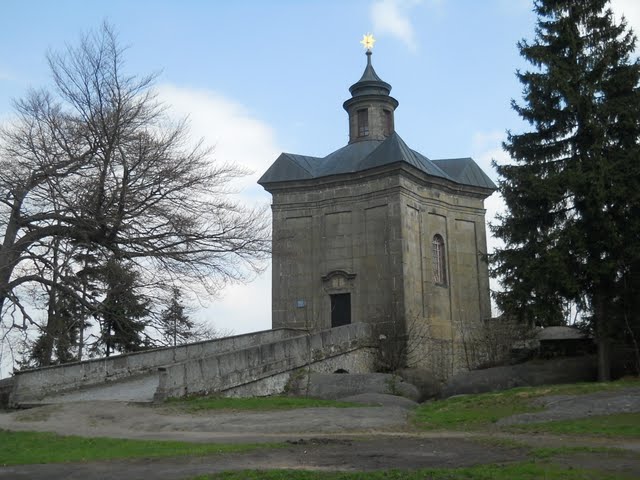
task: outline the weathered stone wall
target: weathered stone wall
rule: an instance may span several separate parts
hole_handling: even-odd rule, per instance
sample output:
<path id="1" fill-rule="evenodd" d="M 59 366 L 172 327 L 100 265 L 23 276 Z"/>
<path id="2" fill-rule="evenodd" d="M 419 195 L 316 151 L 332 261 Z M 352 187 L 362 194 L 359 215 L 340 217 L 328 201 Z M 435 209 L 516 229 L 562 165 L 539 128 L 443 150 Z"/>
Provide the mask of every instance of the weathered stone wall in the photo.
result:
<path id="1" fill-rule="evenodd" d="M 364 172 L 340 179 L 320 179 L 313 185 L 287 185 L 286 189 L 273 188 L 273 327 L 324 329 L 330 327 L 330 293 L 351 293 L 352 320 L 382 325 L 392 322 L 404 322 L 403 331 L 429 329 L 429 337 L 414 335 L 412 339 L 426 344 L 419 347 L 425 352 L 417 366 L 432 368 L 445 377 L 472 364 L 465 348 L 484 318 L 490 317 L 488 266 L 483 258 L 487 251 L 483 199 L 486 193 L 417 173 L 409 168 L 395 166 L 372 173 Z M 445 241 L 446 282 L 442 285 L 435 284 L 433 275 L 432 239 L 438 233 Z M 342 270 L 344 275 L 329 275 Z"/>
<path id="2" fill-rule="evenodd" d="M 10 400 L 10 396 L 13 389 L 13 382 L 14 382 L 13 378 L 7 378 L 3 379 L 0 379 L 0 410 L 8 407 Z"/>
<path id="3" fill-rule="evenodd" d="M 121 382 L 96 376 L 87 379 L 84 383 L 71 375 L 79 364 L 65 372 L 65 366 L 35 370 L 22 373 L 15 377 L 10 406 L 66 401 L 63 396 L 80 392 L 88 399 L 96 389 L 102 389 L 101 400 L 118 399 L 105 397 L 105 385 L 113 395 L 119 394 L 118 389 L 127 388 L 131 379 L 144 378 L 149 385 L 153 384 L 150 393 L 156 400 L 193 394 L 214 393 L 230 396 L 246 396 L 265 395 L 282 392 L 292 372 L 301 368 L 307 368 L 319 372 L 332 372 L 342 369 L 355 373 L 364 373 L 372 370 L 375 349 L 370 325 L 358 323 L 315 333 L 280 330 L 245 335 L 224 339 L 224 348 L 209 351 L 204 355 L 195 355 L 194 347 L 203 351 L 203 342 L 182 347 L 193 352 L 177 362 L 168 361 L 154 367 L 148 366 L 143 372 L 130 370 L 129 374 L 120 371 L 118 378 Z M 140 353 L 118 357 L 120 361 L 140 359 Z M 91 364 L 106 363 L 116 358 L 83 362 L 88 368 Z M 74 382 L 64 385 L 59 382 L 65 375 Z M 149 363 L 153 352 L 144 352 Z"/>
<path id="4" fill-rule="evenodd" d="M 471 352 L 476 350 L 472 344 L 476 341 L 483 319 L 490 318 L 490 305 L 488 267 L 485 260 L 486 250 L 485 218 L 482 198 L 474 195 L 464 195 L 459 192 L 450 192 L 445 189 L 427 188 L 407 177 L 402 185 L 406 188 L 402 193 L 403 215 L 403 237 L 404 297 L 411 356 L 408 360 L 416 366 L 430 369 L 443 378 L 459 371 L 475 366 L 479 360 Z M 435 235 L 440 235 L 445 241 L 445 282 L 441 284 L 435 282 L 432 242 Z"/>
<path id="5" fill-rule="evenodd" d="M 391 134 L 394 130 L 393 119 L 394 117 L 393 112 L 394 108 L 391 103 L 386 101 L 380 102 L 373 98 L 368 101 L 362 101 L 352 105 L 349 111 L 349 128 L 350 136 L 349 141 L 350 143 L 363 140 L 383 140 Z M 358 111 L 365 108 L 368 112 L 368 117 L 369 135 L 365 136 L 359 136 L 358 125 Z M 391 124 L 389 130 L 387 123 L 387 116 L 384 111 L 389 111 Z"/>
<path id="6" fill-rule="evenodd" d="M 362 323 L 356 323 L 311 334 L 299 336 L 206 358 L 190 360 L 163 368 L 160 372 L 160 385 L 155 398 L 179 397 L 192 394 L 214 393 L 231 396 L 242 396 L 265 395 L 282 392 L 291 372 L 297 369 L 305 367 L 321 372 L 334 371 L 341 368 L 356 373 L 371 371 L 373 358 L 371 351 L 372 342 L 370 326 Z"/>
<path id="7" fill-rule="evenodd" d="M 278 329 L 194 343 L 176 347 L 162 348 L 122 355 L 24 371 L 17 373 L 13 381 L 13 388 L 10 398 L 10 404 L 19 404 L 55 394 L 125 378 L 151 371 L 155 371 L 158 367 L 188 360 L 193 360 L 232 351 L 240 351 L 249 347 L 266 343 L 271 343 L 294 336 L 300 335 L 300 331 L 289 329 Z"/>
<path id="8" fill-rule="evenodd" d="M 296 379 L 308 371 L 319 373 L 334 373 L 339 370 L 345 370 L 352 374 L 365 373 L 371 372 L 375 359 L 375 348 L 363 347 L 331 357 L 328 357 L 292 371 L 288 371 L 263 378 L 253 382 L 225 390 L 222 394 L 229 397 L 247 397 L 272 395 L 285 392 L 291 381 Z"/>
<path id="9" fill-rule="evenodd" d="M 352 321 L 372 322 L 374 318 L 390 314 L 389 309 L 394 297 L 401 304 L 401 268 L 400 209 L 397 178 L 376 176 L 355 184 L 339 183 L 312 189 L 307 188 L 284 192 L 274 192 L 273 211 L 273 235 L 274 243 L 272 275 L 273 328 L 307 328 L 317 330 L 330 328 L 330 293 L 351 293 Z M 342 270 L 347 274 L 356 274 L 353 278 L 338 275 L 327 279 L 329 273 Z"/>

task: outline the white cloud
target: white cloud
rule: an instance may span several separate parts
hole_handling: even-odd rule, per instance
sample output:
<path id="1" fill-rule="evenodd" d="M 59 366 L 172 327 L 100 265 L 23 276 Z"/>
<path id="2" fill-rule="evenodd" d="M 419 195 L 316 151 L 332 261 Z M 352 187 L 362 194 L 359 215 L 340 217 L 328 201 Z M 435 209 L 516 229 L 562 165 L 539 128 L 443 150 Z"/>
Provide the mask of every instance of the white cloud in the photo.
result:
<path id="1" fill-rule="evenodd" d="M 194 140 L 203 138 L 206 144 L 215 146 L 214 155 L 217 160 L 239 165 L 254 171 L 240 182 L 242 201 L 246 203 L 257 202 L 264 204 L 270 202 L 270 195 L 255 183 L 282 151 L 276 144 L 274 130 L 264 122 L 254 117 L 248 109 L 238 102 L 210 90 L 197 90 L 165 84 L 158 87 L 159 99 L 169 105 L 171 113 L 181 118 L 188 116 L 190 127 Z M 196 313 L 195 317 L 210 322 L 219 330 L 231 330 L 237 334 L 267 329 L 271 328 L 271 275 L 269 269 L 250 283 L 231 285 L 221 292 L 219 298 Z"/>
<path id="2" fill-rule="evenodd" d="M 499 164 L 509 163 L 511 161 L 508 155 L 502 148 L 502 143 L 505 139 L 506 135 L 503 131 L 491 131 L 487 132 L 476 132 L 472 137 L 471 151 L 474 159 L 487 175 L 496 181 L 497 175 L 496 170 L 491 166 L 493 159 Z"/>
<path id="3" fill-rule="evenodd" d="M 496 223 L 497 215 L 502 214 L 506 211 L 506 205 L 503 198 L 499 192 L 494 192 L 490 197 L 485 200 L 486 218 L 488 226 Z M 489 254 L 497 248 L 502 247 L 504 244 L 501 239 L 494 237 L 488 229 L 487 236 L 487 245 Z"/>
<path id="4" fill-rule="evenodd" d="M 487 234 L 487 252 L 492 253 L 498 248 L 504 247 L 504 242 L 500 239 L 493 236 L 490 229 L 490 225 L 495 224 L 497 215 L 505 212 L 506 206 L 503 198 L 499 192 L 495 192 L 483 202 L 486 210 Z M 499 279 L 494 278 L 490 278 L 490 289 L 493 291 L 500 291 L 502 288 Z M 500 313 L 492 297 L 492 314 L 495 316 L 499 315 Z"/>
<path id="5" fill-rule="evenodd" d="M 235 164 L 250 170 L 251 174 L 241 180 L 238 185 L 244 190 L 243 194 L 249 199 L 269 202 L 270 196 L 255 183 L 282 151 L 276 146 L 274 130 L 267 124 L 251 115 L 250 111 L 240 103 L 209 90 L 187 88 L 164 84 L 157 88 L 159 98 L 170 107 L 170 113 L 180 118 L 188 117 L 190 130 L 195 141 L 202 138 L 206 145 L 214 146 L 213 154 L 217 161 Z"/>
<path id="6" fill-rule="evenodd" d="M 477 132 L 473 134 L 471 148 L 472 156 L 476 162 L 495 183 L 498 177 L 496 172 L 491 165 L 493 159 L 499 164 L 506 164 L 512 162 L 509 156 L 502 148 L 502 142 L 505 137 L 505 133 L 498 131 L 491 131 L 487 132 Z M 494 222 L 497 214 L 504 212 L 505 206 L 503 199 L 497 192 L 485 200 L 486 218 L 488 223 Z M 490 253 L 496 246 L 500 245 L 500 241 L 492 237 L 489 232 L 487 240 Z"/>
<path id="7" fill-rule="evenodd" d="M 473 158 L 484 171 L 488 175 L 496 182 L 498 177 L 496 172 L 491 165 L 493 159 L 499 164 L 511 163 L 511 159 L 501 146 L 506 134 L 501 131 L 494 130 L 486 132 L 477 132 L 472 136 L 471 149 Z M 487 249 L 488 253 L 492 253 L 495 249 L 504 246 L 503 242 L 499 239 L 493 236 L 488 225 L 495 224 L 497 215 L 504 213 L 506 206 L 503 198 L 497 191 L 484 201 L 486 211 L 487 233 Z M 498 279 L 490 278 L 490 288 L 494 291 L 501 289 Z M 492 301 L 492 312 L 495 316 L 499 314 L 495 302 Z"/>
<path id="8" fill-rule="evenodd" d="M 637 0 L 611 0 L 611 8 L 619 19 L 624 14 L 629 26 L 635 31 L 636 35 L 640 35 L 640 2 Z"/>
<path id="9" fill-rule="evenodd" d="M 200 320 L 211 323 L 218 329 L 235 335 L 271 329 L 271 271 L 270 267 L 250 283 L 233 285 L 227 287 L 222 294 L 222 298 L 200 310 L 194 317 Z"/>
<path id="10" fill-rule="evenodd" d="M 372 5 L 370 11 L 374 33 L 380 35 L 388 34 L 399 39 L 412 51 L 417 51 L 417 46 L 415 39 L 415 31 L 410 19 L 410 9 L 423 2 L 420 0 L 376 0 Z"/>

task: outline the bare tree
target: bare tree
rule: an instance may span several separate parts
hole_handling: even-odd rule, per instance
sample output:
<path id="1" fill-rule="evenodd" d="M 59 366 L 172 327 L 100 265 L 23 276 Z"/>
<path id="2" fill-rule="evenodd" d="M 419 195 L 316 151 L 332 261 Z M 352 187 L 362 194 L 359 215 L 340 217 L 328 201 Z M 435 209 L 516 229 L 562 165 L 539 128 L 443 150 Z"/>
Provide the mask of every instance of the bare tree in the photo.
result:
<path id="1" fill-rule="evenodd" d="M 73 296 L 88 309 L 97 309 L 95 299 L 85 296 L 75 276 L 83 269 L 82 261 L 61 272 L 54 264 L 71 259 L 53 259 L 54 241 L 58 252 L 87 251 L 96 258 L 125 260 L 148 289 L 166 289 L 168 285 L 202 286 L 207 293 L 215 293 L 229 282 L 246 280 L 251 272 L 261 270 L 269 245 L 266 209 L 247 209 L 228 199 L 229 182 L 246 172 L 236 166 L 213 161 L 210 149 L 191 144 L 186 122 L 172 123 L 150 88 L 155 76 L 140 77 L 125 75 L 123 52 L 111 27 L 105 23 L 98 32 L 84 36 L 78 47 L 67 47 L 63 54 L 50 53 L 47 58 L 53 79 L 53 91 L 31 91 L 25 99 L 15 102 L 17 120 L 0 131 L 0 231 L 4 238 L 0 250 L 0 306 L 4 323 L 23 328 L 33 322 L 25 291 L 36 286 Z"/>

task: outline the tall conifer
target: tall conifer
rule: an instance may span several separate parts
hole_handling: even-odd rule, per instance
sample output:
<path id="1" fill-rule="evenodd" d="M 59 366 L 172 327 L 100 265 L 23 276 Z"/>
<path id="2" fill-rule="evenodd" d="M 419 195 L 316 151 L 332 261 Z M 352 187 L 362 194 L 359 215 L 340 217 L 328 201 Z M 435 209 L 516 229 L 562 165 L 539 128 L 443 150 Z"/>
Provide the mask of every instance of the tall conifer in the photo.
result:
<path id="1" fill-rule="evenodd" d="M 638 332 L 638 314 L 629 320 L 625 298 L 638 294 L 640 179 L 640 63 L 633 56 L 637 39 L 624 21 L 617 22 L 606 0 L 537 0 L 534 7 L 538 17 L 535 39 L 518 43 L 521 54 L 535 68 L 517 75 L 523 86 L 523 104 L 513 102 L 513 109 L 534 128 L 524 133 L 509 133 L 504 147 L 513 160 L 513 164 L 496 166 L 500 177 L 499 188 L 508 209 L 494 228 L 494 233 L 506 243 L 493 257 L 493 273 L 503 279 L 504 292 L 497 295 L 498 303 L 505 313 L 549 325 L 561 323 L 567 302 L 576 302 L 592 328 L 598 342 L 600 379 L 608 379 L 610 368 L 610 342 L 624 330 L 623 317 L 630 326 L 629 332 Z"/>
<path id="2" fill-rule="evenodd" d="M 173 287 L 171 291 L 171 295 L 167 302 L 167 306 L 160 314 L 160 318 L 159 325 L 163 343 L 174 346 L 192 341 L 196 341 L 197 337 L 195 322 L 189 318 L 186 312 L 186 307 L 183 302 L 181 289 Z"/>

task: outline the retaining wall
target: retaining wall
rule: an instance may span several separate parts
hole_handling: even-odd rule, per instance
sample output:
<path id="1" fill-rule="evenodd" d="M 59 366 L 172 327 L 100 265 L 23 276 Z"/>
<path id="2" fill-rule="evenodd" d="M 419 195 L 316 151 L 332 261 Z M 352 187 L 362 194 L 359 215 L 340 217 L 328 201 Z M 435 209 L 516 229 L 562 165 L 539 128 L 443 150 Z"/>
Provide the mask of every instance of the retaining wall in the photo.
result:
<path id="1" fill-rule="evenodd" d="M 160 367 L 178 362 L 191 364 L 195 361 L 228 352 L 238 352 L 262 344 L 268 344 L 302 334 L 300 330 L 283 328 L 194 343 L 176 347 L 168 347 L 85 361 L 18 372 L 13 379 L 13 388 L 10 398 L 10 405 L 16 405 L 51 395 L 113 381 L 139 374 L 156 371 Z"/>
<path id="2" fill-rule="evenodd" d="M 13 389 L 13 382 L 14 382 L 13 378 L 7 378 L 3 379 L 0 379 L 0 410 L 9 407 L 9 398 Z"/>
<path id="3" fill-rule="evenodd" d="M 171 397 L 179 397 L 191 394 L 216 393 L 232 396 L 264 395 L 281 392 L 290 372 L 300 368 L 309 366 L 312 370 L 326 371 L 330 369 L 344 368 L 355 373 L 371 371 L 373 366 L 373 356 L 371 352 L 371 326 L 363 323 L 356 323 L 312 334 L 308 334 L 263 344 L 210 357 L 190 360 L 161 368 L 159 385 L 155 399 L 161 400 Z"/>

